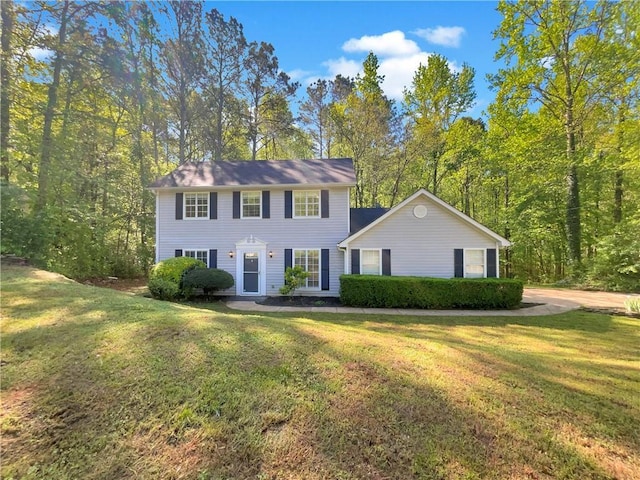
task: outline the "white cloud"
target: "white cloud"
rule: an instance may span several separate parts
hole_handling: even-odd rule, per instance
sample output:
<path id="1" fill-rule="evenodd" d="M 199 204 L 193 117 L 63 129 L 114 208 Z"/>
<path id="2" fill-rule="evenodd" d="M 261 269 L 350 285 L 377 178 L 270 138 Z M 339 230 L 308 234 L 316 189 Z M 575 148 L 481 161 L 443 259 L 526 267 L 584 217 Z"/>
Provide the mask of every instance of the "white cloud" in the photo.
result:
<path id="1" fill-rule="evenodd" d="M 363 73 L 363 54 L 371 51 L 378 57 L 379 67 L 378 74 L 385 76 L 381 86 L 384 92 L 388 97 L 397 100 L 402 100 L 404 89 L 410 87 L 414 76 L 420 64 L 426 66 L 431 53 L 422 51 L 415 42 L 406 38 L 404 33 L 400 31 L 393 31 L 379 35 L 364 36 L 357 39 L 353 38 L 344 43 L 342 48 L 347 55 L 339 58 L 326 61 L 322 64 L 328 70 L 324 78 L 331 80 L 338 74 L 353 78 Z M 454 61 L 449 61 L 448 66 L 454 72 L 461 72 L 461 67 Z M 460 29 L 459 37 L 465 31 L 460 27 L 451 27 L 447 30 Z M 353 59 L 347 54 L 361 54 Z M 439 26 L 437 30 L 444 28 Z"/>
<path id="2" fill-rule="evenodd" d="M 339 59 L 335 60 L 328 60 L 322 64 L 328 68 L 329 78 L 333 79 L 336 75 L 340 74 L 347 77 L 355 77 L 361 71 L 362 67 L 362 63 L 354 60 L 349 60 L 344 57 L 340 57 Z"/>
<path id="3" fill-rule="evenodd" d="M 414 32 L 415 34 L 433 44 L 449 47 L 459 47 L 462 37 L 465 33 L 465 29 L 459 26 L 449 27 L 438 26 L 435 28 L 419 29 Z"/>
<path id="4" fill-rule="evenodd" d="M 367 52 L 371 51 L 377 55 L 383 57 L 409 56 L 420 52 L 420 49 L 414 41 L 406 38 L 404 32 L 395 30 L 397 31 L 388 32 L 381 35 L 363 36 L 358 39 L 352 38 L 343 44 L 342 49 L 346 52 Z"/>
<path id="5" fill-rule="evenodd" d="M 384 75 L 385 79 L 382 85 L 383 90 L 388 97 L 398 100 L 403 99 L 403 89 L 411 85 L 414 75 L 420 64 L 426 65 L 430 54 L 426 52 L 421 52 L 409 57 L 400 57 L 384 59 L 380 64 L 379 69 L 379 74 Z"/>
<path id="6" fill-rule="evenodd" d="M 306 70 L 299 69 L 296 69 L 286 72 L 292 81 L 299 81 L 303 80 L 307 78 L 313 74 L 313 72 Z"/>

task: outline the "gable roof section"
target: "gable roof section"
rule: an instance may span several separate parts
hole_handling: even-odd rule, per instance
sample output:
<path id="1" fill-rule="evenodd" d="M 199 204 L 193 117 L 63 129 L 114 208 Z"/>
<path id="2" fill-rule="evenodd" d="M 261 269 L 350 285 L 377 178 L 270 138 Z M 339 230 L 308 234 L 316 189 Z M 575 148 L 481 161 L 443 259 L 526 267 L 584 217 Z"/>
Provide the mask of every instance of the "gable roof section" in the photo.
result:
<path id="1" fill-rule="evenodd" d="M 373 208 L 350 208 L 350 235 L 353 235 L 377 219 L 388 211 L 390 209 L 379 207 Z"/>
<path id="2" fill-rule="evenodd" d="M 274 185 L 338 185 L 351 186 L 355 185 L 355 174 L 352 161 L 349 157 L 338 159 L 304 160 L 248 161 L 192 162 L 183 164 L 167 175 L 158 179 L 148 186 L 151 190 L 160 189 L 210 187 L 228 187 Z"/>
<path id="3" fill-rule="evenodd" d="M 360 230 L 352 234 L 337 245 L 341 248 L 346 248 L 350 242 L 359 237 L 379 224 L 419 196 L 424 196 L 431 200 L 442 207 L 456 217 L 462 220 L 478 230 L 493 238 L 500 243 L 502 247 L 507 247 L 511 245 L 509 241 L 455 208 L 442 200 L 433 194 L 424 189 L 420 189 L 412 195 Z"/>

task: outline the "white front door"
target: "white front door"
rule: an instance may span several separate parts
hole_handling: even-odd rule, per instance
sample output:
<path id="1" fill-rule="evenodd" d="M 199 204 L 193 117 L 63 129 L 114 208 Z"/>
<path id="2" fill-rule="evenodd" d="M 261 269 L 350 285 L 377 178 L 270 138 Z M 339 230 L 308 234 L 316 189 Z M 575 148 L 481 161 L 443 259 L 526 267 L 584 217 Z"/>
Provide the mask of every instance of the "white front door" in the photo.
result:
<path id="1" fill-rule="evenodd" d="M 255 251 L 245 251 L 242 253 L 243 257 L 243 279 L 242 286 L 243 284 L 242 293 L 244 295 L 259 295 L 260 293 L 260 256 L 259 252 Z"/>
<path id="2" fill-rule="evenodd" d="M 266 295 L 266 243 L 252 237 L 248 238 L 236 243 L 236 287 L 237 295 L 256 296 L 262 296 Z"/>

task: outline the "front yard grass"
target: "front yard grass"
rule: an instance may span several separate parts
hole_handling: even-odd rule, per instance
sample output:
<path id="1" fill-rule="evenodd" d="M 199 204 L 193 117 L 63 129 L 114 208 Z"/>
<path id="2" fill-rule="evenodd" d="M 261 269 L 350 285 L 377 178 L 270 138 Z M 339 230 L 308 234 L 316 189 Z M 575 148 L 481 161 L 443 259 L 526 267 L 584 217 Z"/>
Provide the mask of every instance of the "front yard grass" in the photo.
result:
<path id="1" fill-rule="evenodd" d="M 168 303 L 101 288 L 80 285 L 50 273 L 25 267 L 2 267 L 1 419 L 1 477 L 7 479 L 149 478 L 178 479 L 640 479 L 640 324 L 637 319 L 578 311 L 549 317 L 405 317 L 327 314 L 243 314 L 215 304 L 208 308 Z"/>

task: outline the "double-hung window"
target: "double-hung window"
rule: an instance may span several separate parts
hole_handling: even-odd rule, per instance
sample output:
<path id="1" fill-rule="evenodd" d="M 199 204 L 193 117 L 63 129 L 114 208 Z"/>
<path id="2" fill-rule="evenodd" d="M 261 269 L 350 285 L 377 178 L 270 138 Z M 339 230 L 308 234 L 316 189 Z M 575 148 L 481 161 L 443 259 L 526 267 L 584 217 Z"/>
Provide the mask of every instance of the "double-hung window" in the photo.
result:
<path id="1" fill-rule="evenodd" d="M 182 256 L 195 258 L 202 261 L 208 266 L 208 250 L 193 249 L 189 250 L 185 249 L 183 254 L 184 255 Z"/>
<path id="2" fill-rule="evenodd" d="M 259 191 L 243 191 L 241 198 L 241 204 L 242 218 L 261 218 L 261 203 L 262 193 Z"/>
<path id="3" fill-rule="evenodd" d="M 300 266 L 309 274 L 305 281 L 303 288 L 316 289 L 320 288 L 320 250 L 316 249 L 309 249 L 305 250 L 302 249 L 298 250 L 294 250 L 294 266 Z"/>
<path id="4" fill-rule="evenodd" d="M 361 274 L 368 275 L 381 275 L 381 251 L 378 249 L 361 249 Z"/>
<path id="5" fill-rule="evenodd" d="M 320 218 L 320 191 L 316 190 L 312 191 L 293 191 L 294 207 L 294 218 Z"/>
<path id="6" fill-rule="evenodd" d="M 190 219 L 205 218 L 209 218 L 209 193 L 184 193 L 184 218 Z"/>
<path id="7" fill-rule="evenodd" d="M 465 249 L 464 254 L 464 277 L 469 278 L 481 278 L 485 277 L 485 249 Z"/>

